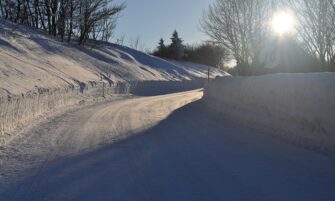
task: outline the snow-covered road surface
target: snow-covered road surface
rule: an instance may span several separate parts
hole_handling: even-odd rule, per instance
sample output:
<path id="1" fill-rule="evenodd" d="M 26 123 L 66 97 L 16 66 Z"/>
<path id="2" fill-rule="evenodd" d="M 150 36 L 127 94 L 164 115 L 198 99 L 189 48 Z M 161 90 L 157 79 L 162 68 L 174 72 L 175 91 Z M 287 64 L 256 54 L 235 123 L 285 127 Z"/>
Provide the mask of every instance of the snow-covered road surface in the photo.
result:
<path id="1" fill-rule="evenodd" d="M 257 130 L 229 119 L 224 119 L 207 109 L 200 100 L 203 92 L 197 90 L 187 92 L 158 96 L 134 98 L 92 106 L 65 114 L 29 131 L 20 139 L 1 149 L 0 190 L 0 200 L 114 200 L 118 201 L 197 200 L 258 200 L 272 200 L 312 201 L 335 200 L 335 162 L 334 158 L 301 148 L 273 138 L 264 131 Z"/>

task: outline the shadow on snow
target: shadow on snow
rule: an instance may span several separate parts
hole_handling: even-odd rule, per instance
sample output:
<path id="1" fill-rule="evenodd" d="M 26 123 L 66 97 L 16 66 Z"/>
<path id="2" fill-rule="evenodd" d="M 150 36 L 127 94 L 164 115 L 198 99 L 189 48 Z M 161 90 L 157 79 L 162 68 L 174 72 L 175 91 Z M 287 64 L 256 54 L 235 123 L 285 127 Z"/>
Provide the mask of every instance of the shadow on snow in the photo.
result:
<path id="1" fill-rule="evenodd" d="M 334 183 L 328 183 L 316 184 L 311 177 L 306 177 L 306 171 L 296 172 L 295 162 L 285 163 L 282 155 L 288 150 L 293 151 L 291 160 L 295 157 L 305 161 L 304 153 L 300 153 L 300 149 L 269 138 L 259 136 L 255 130 L 240 127 L 235 122 L 229 121 L 213 114 L 206 109 L 201 101 L 196 101 L 177 110 L 164 120 L 154 127 L 125 139 L 89 152 L 67 158 L 57 159 L 48 164 L 38 175 L 32 178 L 28 178 L 20 184 L 14 184 L 6 191 L 12 200 L 156 200 L 249 200 L 253 198 L 257 200 L 313 200 L 313 193 L 321 191 L 324 198 L 335 198 Z M 294 168 L 286 168 L 290 164 Z M 311 165 L 306 161 L 305 166 Z"/>

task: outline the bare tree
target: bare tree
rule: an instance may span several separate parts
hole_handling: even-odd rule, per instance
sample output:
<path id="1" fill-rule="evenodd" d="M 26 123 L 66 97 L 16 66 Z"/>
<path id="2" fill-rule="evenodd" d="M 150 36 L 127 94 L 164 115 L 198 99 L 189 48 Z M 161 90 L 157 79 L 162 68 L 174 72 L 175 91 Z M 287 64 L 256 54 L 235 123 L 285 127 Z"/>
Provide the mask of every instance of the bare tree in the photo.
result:
<path id="1" fill-rule="evenodd" d="M 80 4 L 79 29 L 79 44 L 84 44 L 89 37 L 89 35 L 96 27 L 101 21 L 115 17 L 117 14 L 125 8 L 125 4 L 117 5 L 111 5 L 112 1 L 104 0 L 81 0 Z"/>
<path id="2" fill-rule="evenodd" d="M 114 0 L 0 0 L 0 17 L 10 20 L 16 23 L 23 24 L 37 28 L 42 28 L 54 36 L 59 35 L 63 41 L 66 34 L 67 36 L 67 41 L 70 41 L 73 35 L 78 37 L 79 44 L 84 44 L 89 38 L 107 41 L 112 37 L 114 28 L 116 27 L 117 14 L 125 8 L 125 4 L 116 5 L 112 4 Z"/>
<path id="3" fill-rule="evenodd" d="M 74 18 L 75 12 L 77 9 L 79 5 L 77 0 L 67 0 L 68 2 L 68 6 L 67 15 L 67 34 L 68 36 L 67 41 L 70 42 L 73 32 L 74 22 Z"/>
<path id="4" fill-rule="evenodd" d="M 123 46 L 125 41 L 126 35 L 127 34 L 123 34 L 118 38 L 117 38 L 115 43 L 119 45 Z"/>
<path id="5" fill-rule="evenodd" d="M 213 5 L 212 4 L 204 15 L 201 23 L 202 31 L 212 38 L 213 41 L 224 46 L 236 60 L 239 66 L 247 66 L 251 63 L 258 63 L 259 52 L 262 47 L 262 43 L 268 32 L 267 21 L 270 17 L 273 4 L 271 0 L 217 0 Z"/>
<path id="6" fill-rule="evenodd" d="M 0 0 L 0 16 L 3 16 L 4 14 L 3 0 Z"/>
<path id="7" fill-rule="evenodd" d="M 111 19 L 104 19 L 101 26 L 102 27 L 101 32 L 101 39 L 102 41 L 106 41 L 106 42 L 110 40 L 113 36 L 115 28 L 116 28 L 116 22 L 117 18 L 113 18 Z"/>
<path id="8" fill-rule="evenodd" d="M 335 39 L 335 9 L 333 0 L 328 1 L 322 0 L 291 0 L 290 5 L 296 12 L 297 18 L 299 22 L 298 25 L 298 32 L 300 37 L 301 43 L 305 50 L 319 59 L 320 63 L 320 70 L 331 70 L 331 66 L 334 65 L 335 53 L 334 45 Z"/>
<path id="9" fill-rule="evenodd" d="M 144 51 L 144 46 L 141 40 L 140 36 L 137 36 L 137 37 L 133 39 L 134 38 L 130 38 L 128 41 L 128 43 L 129 47 L 140 51 Z"/>
<path id="10" fill-rule="evenodd" d="M 335 4 L 334 0 L 329 0 L 330 6 L 331 4 L 332 12 L 332 16 L 330 21 L 331 25 L 331 33 L 329 33 L 328 40 L 328 54 L 330 55 L 328 59 L 328 66 L 329 64 L 328 70 L 331 71 L 335 71 L 335 46 L 334 48 L 335 38 L 334 34 L 335 30 Z"/>

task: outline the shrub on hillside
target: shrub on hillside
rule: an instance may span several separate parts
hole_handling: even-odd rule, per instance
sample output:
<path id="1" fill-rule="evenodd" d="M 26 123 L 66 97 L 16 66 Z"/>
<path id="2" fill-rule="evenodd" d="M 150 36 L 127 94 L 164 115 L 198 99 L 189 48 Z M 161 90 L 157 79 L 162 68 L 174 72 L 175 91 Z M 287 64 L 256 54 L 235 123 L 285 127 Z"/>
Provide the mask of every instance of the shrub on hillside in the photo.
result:
<path id="1" fill-rule="evenodd" d="M 226 49 L 221 46 L 209 43 L 205 43 L 197 46 L 187 46 L 185 49 L 185 53 L 184 60 L 211 66 L 216 67 L 223 67 L 224 63 L 228 56 Z"/>
<path id="2" fill-rule="evenodd" d="M 171 38 L 171 45 L 164 45 L 164 40 L 161 38 L 156 49 L 152 54 L 159 57 L 177 60 L 181 60 L 193 62 L 211 66 L 216 67 L 223 67 L 225 61 L 228 57 L 228 53 L 224 47 L 210 43 L 206 43 L 198 45 L 186 45 L 188 46 L 183 45 L 183 41 L 179 36 L 177 31 L 174 31 Z"/>

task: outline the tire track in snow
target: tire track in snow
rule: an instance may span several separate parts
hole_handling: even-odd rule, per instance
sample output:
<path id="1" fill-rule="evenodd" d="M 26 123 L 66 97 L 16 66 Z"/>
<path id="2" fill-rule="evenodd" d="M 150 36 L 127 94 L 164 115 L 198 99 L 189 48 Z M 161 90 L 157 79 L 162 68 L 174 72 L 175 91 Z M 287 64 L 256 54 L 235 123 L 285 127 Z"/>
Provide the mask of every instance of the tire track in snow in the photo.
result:
<path id="1" fill-rule="evenodd" d="M 5 175 L 0 180 L 0 186 L 7 186 L 11 180 L 22 178 L 27 176 L 32 178 L 31 183 L 27 186 L 21 186 L 20 184 L 16 193 L 28 195 L 38 190 L 39 176 L 43 174 L 43 169 L 47 166 L 54 160 L 58 158 L 67 157 L 82 152 L 88 151 L 107 144 L 113 143 L 150 127 L 167 117 L 173 111 L 186 104 L 202 98 L 202 92 L 198 90 L 191 91 L 172 94 L 149 97 L 144 97 L 134 98 L 91 106 L 69 113 L 65 114 L 50 121 L 45 124 L 28 132 L 22 141 L 10 145 L 10 149 L 1 160 L 5 160 L 1 169 L 1 174 Z M 29 197 L 24 196 L 25 200 L 29 200 Z M 17 157 L 10 157 L 15 155 Z"/>
<path id="2" fill-rule="evenodd" d="M 302 200 L 306 201 L 325 200 L 335 200 L 335 174 L 333 169 L 335 161 L 328 157 L 270 137 L 269 131 L 259 130 L 243 125 L 239 122 L 219 116 L 209 110 L 199 101 L 174 110 L 201 97 L 202 93 L 198 91 L 182 93 L 151 97 L 143 97 L 94 106 L 66 115 L 60 120 L 47 125 L 49 131 L 34 138 L 44 143 L 31 142 L 49 150 L 43 143 L 51 146 L 55 159 L 48 162 L 36 177 L 33 188 L 30 188 L 32 179 L 28 177 L 22 183 L 12 200 L 126 200 L 133 201 L 160 200 L 164 201 L 179 200 L 236 200 L 243 201 L 256 200 L 263 201 Z M 5 194 L 0 193 L 0 201 L 14 195 L 11 190 L 18 186 L 14 183 Z"/>

